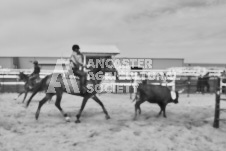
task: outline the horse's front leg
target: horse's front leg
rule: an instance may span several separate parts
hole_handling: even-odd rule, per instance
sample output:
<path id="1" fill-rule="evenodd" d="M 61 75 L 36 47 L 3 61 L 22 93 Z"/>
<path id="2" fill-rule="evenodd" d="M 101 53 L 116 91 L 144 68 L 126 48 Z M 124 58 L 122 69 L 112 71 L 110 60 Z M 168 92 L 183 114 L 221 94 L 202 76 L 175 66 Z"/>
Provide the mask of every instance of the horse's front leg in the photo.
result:
<path id="1" fill-rule="evenodd" d="M 58 95 L 57 93 L 55 105 L 59 110 L 61 113 L 65 118 L 66 122 L 70 122 L 70 118 L 67 113 L 65 113 L 61 106 L 61 102 L 62 96 L 63 93 L 59 93 Z"/>
<path id="2" fill-rule="evenodd" d="M 29 91 L 25 91 L 25 92 L 24 98 L 22 102 L 23 104 L 27 96 L 28 92 Z"/>
<path id="3" fill-rule="evenodd" d="M 90 97 L 84 97 L 83 100 L 79 113 L 76 115 L 77 119 L 75 122 L 76 123 L 80 123 L 80 117 L 83 110 L 89 98 Z"/>

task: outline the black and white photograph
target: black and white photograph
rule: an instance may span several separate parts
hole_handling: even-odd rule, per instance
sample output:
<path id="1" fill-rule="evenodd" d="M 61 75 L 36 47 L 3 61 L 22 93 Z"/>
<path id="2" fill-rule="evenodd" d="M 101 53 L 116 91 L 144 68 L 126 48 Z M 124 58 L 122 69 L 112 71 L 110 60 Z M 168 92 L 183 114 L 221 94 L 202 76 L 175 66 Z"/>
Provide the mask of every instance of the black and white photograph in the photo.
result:
<path id="1" fill-rule="evenodd" d="M 226 147 L 226 0 L 44 0 L 0 0 L 0 151 L 140 151 L 224 151 Z"/>

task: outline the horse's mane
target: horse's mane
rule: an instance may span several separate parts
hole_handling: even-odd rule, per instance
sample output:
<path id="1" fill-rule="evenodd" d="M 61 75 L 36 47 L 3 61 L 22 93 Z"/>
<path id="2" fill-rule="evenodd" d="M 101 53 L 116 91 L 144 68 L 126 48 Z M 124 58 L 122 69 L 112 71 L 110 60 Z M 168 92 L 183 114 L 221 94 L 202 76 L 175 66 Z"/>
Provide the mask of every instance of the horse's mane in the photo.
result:
<path id="1" fill-rule="evenodd" d="M 19 76 L 21 79 L 22 80 L 28 80 L 29 76 L 25 74 L 22 72 L 21 73 L 20 71 Z"/>

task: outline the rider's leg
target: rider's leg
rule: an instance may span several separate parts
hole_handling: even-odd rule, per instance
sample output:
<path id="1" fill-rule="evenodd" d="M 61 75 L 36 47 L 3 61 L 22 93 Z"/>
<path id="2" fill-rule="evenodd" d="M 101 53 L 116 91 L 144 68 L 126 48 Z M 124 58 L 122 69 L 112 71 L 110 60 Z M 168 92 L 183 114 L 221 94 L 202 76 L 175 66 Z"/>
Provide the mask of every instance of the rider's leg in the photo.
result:
<path id="1" fill-rule="evenodd" d="M 78 76 L 79 76 L 80 80 L 80 92 L 81 90 L 83 94 L 85 90 L 83 89 L 86 85 L 86 78 L 87 74 L 85 72 L 78 70 L 74 70 L 74 74 Z"/>
<path id="2" fill-rule="evenodd" d="M 34 75 L 30 77 L 29 80 L 29 85 L 31 89 L 34 85 L 34 82 L 35 76 Z"/>

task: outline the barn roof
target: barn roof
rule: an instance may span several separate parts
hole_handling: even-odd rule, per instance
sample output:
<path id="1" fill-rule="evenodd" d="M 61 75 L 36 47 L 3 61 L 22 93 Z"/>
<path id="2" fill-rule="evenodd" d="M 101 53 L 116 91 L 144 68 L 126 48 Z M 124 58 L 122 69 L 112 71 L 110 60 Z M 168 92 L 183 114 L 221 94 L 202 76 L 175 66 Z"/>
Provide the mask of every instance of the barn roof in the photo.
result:
<path id="1" fill-rule="evenodd" d="M 65 48 L 61 47 L 63 48 L 51 49 L 46 49 L 48 50 L 40 49 L 42 50 L 34 49 L 29 49 L 19 50 L 14 50 L 0 51 L 0 57 L 68 57 L 70 56 L 72 51 L 70 47 Z M 120 53 L 120 50 L 114 45 L 80 45 L 80 51 L 85 54 L 90 55 L 100 54 L 111 55 L 115 55 Z"/>

